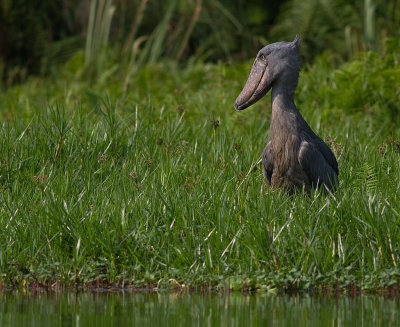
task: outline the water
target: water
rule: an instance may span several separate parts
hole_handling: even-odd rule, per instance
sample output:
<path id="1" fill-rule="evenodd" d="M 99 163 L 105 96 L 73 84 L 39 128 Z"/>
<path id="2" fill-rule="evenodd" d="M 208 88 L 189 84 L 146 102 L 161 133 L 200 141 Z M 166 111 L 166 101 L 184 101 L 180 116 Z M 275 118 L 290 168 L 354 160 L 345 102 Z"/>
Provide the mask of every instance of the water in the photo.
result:
<path id="1" fill-rule="evenodd" d="M 109 292 L 97 293 L 34 293 L 16 292 L 0 292 L 0 327 L 39 326 L 116 326 L 120 327 L 131 326 L 303 326 L 400 326 L 399 299 L 391 299 L 375 296 L 366 296 L 351 298 L 346 296 L 332 297 L 312 297 L 304 295 L 288 296 L 262 295 L 251 295 L 245 296 L 240 294 L 222 295 L 218 294 L 156 293 Z"/>

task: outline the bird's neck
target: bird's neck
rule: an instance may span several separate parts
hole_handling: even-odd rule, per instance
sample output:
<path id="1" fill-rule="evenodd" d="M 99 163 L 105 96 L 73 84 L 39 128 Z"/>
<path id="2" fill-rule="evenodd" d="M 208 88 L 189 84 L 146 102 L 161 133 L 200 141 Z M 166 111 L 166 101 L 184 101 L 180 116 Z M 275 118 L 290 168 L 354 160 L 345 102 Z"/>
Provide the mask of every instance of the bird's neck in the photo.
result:
<path id="1" fill-rule="evenodd" d="M 294 101 L 294 97 L 295 91 L 297 87 L 298 82 L 299 72 L 298 68 L 287 72 L 279 76 L 272 86 L 271 94 L 272 108 L 272 114 L 278 114 L 283 115 L 283 112 L 299 113 L 295 105 Z"/>
<path id="2" fill-rule="evenodd" d="M 273 139 L 276 137 L 282 137 L 287 136 L 293 133 L 297 133 L 300 128 L 304 125 L 304 121 L 294 102 L 294 89 L 288 89 L 288 87 L 280 87 L 275 85 L 272 89 L 271 95 L 272 105 L 272 111 L 270 127 L 270 138 Z"/>
<path id="3" fill-rule="evenodd" d="M 279 85 L 273 87 L 271 92 L 272 112 L 272 116 L 281 115 L 285 113 L 299 113 L 294 102 L 294 89 L 289 89 L 286 87 L 282 87 Z"/>

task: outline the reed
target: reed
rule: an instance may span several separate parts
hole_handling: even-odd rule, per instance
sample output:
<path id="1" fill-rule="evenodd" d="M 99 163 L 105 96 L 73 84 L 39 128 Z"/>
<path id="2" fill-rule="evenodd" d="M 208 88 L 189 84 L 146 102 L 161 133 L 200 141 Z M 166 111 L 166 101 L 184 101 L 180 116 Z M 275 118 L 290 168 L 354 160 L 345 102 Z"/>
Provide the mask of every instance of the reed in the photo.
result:
<path id="1" fill-rule="evenodd" d="M 62 285 L 70 287 L 122 286 L 163 288 L 188 287 L 242 290 L 352 290 L 371 290 L 397 285 L 399 280 L 400 242 L 400 182 L 400 134 L 391 103 L 398 98 L 399 69 L 398 51 L 393 42 L 384 56 L 369 53 L 337 69 L 332 69 L 326 56 L 301 74 L 296 103 L 311 126 L 331 146 L 339 160 L 340 188 L 333 194 L 314 193 L 309 197 L 299 193 L 291 197 L 280 191 L 273 191 L 266 186 L 258 163 L 268 135 L 270 108 L 268 99 L 241 113 L 235 112 L 232 105 L 252 62 L 230 65 L 195 64 L 183 69 L 172 63 L 154 65 L 138 70 L 130 82 L 132 86 L 124 96 L 120 72 L 116 71 L 106 82 L 75 76 L 68 69 L 59 71 L 54 79 L 33 79 L 27 84 L 9 89 L 0 96 L 0 110 L 3 117 L 0 132 L 0 285 Z M 382 75 L 392 77 L 392 83 L 382 83 Z M 363 102 L 353 105 L 354 94 Z"/>
<path id="2" fill-rule="evenodd" d="M 108 44 L 109 36 L 111 25 L 112 19 L 116 8 L 113 4 L 113 0 L 91 0 L 90 7 L 86 39 L 85 56 L 85 62 L 88 66 L 96 58 L 98 58 L 99 54 Z"/>

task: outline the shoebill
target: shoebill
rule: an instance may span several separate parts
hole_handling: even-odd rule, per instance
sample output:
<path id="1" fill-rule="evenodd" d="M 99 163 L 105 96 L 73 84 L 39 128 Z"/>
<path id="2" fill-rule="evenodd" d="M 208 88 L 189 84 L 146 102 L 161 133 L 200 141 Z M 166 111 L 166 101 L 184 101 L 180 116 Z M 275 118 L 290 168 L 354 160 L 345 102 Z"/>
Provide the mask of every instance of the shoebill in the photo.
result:
<path id="1" fill-rule="evenodd" d="M 338 186 L 338 166 L 336 158 L 329 147 L 313 131 L 299 112 L 294 102 L 294 94 L 297 86 L 299 74 L 299 50 L 300 38 L 296 37 L 293 42 L 279 42 L 267 45 L 258 52 L 246 84 L 234 103 L 235 110 L 241 111 L 255 103 L 271 90 L 272 113 L 270 124 L 269 139 L 262 155 L 263 174 L 268 184 L 273 188 L 285 188 L 290 194 L 303 189 L 308 193 L 314 188 L 323 187 L 333 190 Z"/>

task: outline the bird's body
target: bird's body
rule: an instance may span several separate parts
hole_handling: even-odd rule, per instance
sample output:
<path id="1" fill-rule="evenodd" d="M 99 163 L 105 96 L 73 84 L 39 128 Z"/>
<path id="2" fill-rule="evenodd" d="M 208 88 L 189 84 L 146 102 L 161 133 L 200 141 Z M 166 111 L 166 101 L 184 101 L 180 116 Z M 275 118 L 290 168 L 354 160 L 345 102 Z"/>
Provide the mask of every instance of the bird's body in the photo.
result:
<path id="1" fill-rule="evenodd" d="M 294 42 L 282 42 L 271 44 L 260 51 L 254 63 L 252 71 L 244 88 L 235 103 L 235 109 L 243 110 L 261 98 L 272 88 L 271 100 L 272 104 L 272 111 L 269 140 L 262 154 L 263 173 L 266 181 L 274 188 L 284 188 L 290 193 L 303 189 L 308 193 L 312 189 L 323 185 L 329 189 L 334 189 L 338 183 L 338 167 L 336 159 L 329 147 L 313 132 L 296 107 L 294 101 L 294 92 L 297 86 L 299 70 L 298 53 L 298 45 L 300 40 L 296 38 Z"/>

